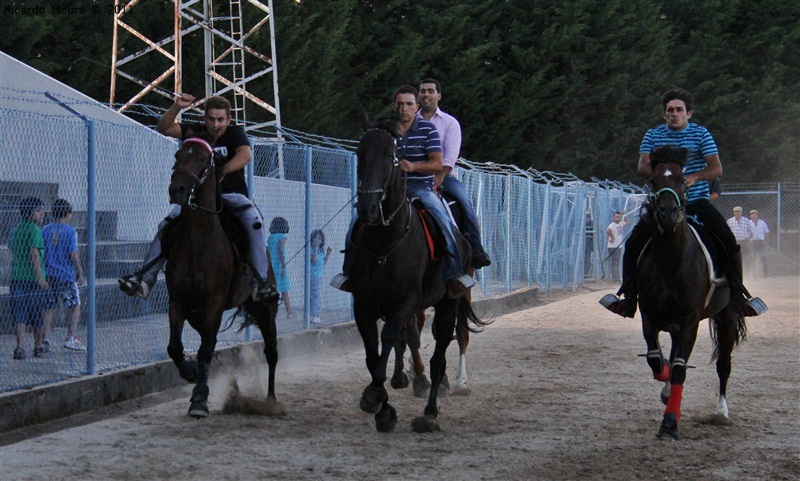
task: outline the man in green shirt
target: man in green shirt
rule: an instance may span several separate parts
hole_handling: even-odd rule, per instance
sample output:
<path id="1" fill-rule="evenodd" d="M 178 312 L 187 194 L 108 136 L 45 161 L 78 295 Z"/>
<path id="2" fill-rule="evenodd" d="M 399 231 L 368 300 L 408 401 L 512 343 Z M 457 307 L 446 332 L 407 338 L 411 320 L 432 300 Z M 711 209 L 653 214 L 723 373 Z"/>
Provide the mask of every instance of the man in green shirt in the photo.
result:
<path id="1" fill-rule="evenodd" d="M 42 200 L 30 196 L 21 202 L 20 211 L 22 220 L 12 231 L 9 243 L 12 253 L 10 277 L 10 290 L 17 345 L 12 358 L 19 360 L 25 359 L 24 339 L 28 323 L 33 327 L 35 341 L 34 356 L 41 357 L 45 350 L 42 342 L 43 322 L 44 292 L 50 289 L 46 279 L 44 257 L 44 245 L 40 227 L 44 217 Z"/>

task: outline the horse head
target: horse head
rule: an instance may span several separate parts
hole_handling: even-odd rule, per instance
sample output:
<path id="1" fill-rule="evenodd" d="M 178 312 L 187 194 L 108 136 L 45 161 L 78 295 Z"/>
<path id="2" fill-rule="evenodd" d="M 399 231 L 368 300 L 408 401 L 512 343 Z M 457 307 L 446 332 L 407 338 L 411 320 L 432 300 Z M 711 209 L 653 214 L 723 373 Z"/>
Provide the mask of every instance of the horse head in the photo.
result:
<path id="1" fill-rule="evenodd" d="M 683 171 L 688 155 L 688 150 L 670 145 L 664 145 L 651 152 L 650 161 L 652 172 L 650 179 L 650 183 L 653 191 L 651 203 L 651 207 L 657 225 L 660 231 L 674 230 L 686 219 L 686 186 Z"/>
<path id="2" fill-rule="evenodd" d="M 366 224 L 373 225 L 381 224 L 387 226 L 396 213 L 405 201 L 405 193 L 403 189 L 404 176 L 399 164 L 397 153 L 395 121 L 390 117 L 379 120 L 377 124 L 370 124 L 365 121 L 365 132 L 359 143 L 357 151 L 357 175 L 358 185 L 357 192 L 358 200 L 356 206 L 359 218 Z"/>
<path id="3" fill-rule="evenodd" d="M 203 133 L 185 139 L 180 149 L 175 155 L 176 160 L 174 166 L 169 188 L 170 202 L 176 204 L 185 205 L 192 202 L 197 188 L 203 185 L 208 178 L 213 172 L 215 166 L 213 149 L 211 144 L 213 140 L 210 134 Z"/>

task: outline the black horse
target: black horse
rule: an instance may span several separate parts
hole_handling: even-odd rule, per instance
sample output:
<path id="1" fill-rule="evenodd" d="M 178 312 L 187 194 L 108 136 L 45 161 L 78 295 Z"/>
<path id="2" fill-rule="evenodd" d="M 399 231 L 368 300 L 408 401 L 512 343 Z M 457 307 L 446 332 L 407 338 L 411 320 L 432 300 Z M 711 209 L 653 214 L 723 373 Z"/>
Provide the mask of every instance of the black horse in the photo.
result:
<path id="1" fill-rule="evenodd" d="M 437 254 L 429 250 L 427 228 L 440 253 L 445 244 L 439 240 L 438 227 L 428 214 L 425 222 L 419 210 L 406 198 L 405 177 L 397 159 L 395 121 L 387 118 L 373 126 L 364 114 L 365 133 L 358 146 L 358 196 L 357 209 L 359 222 L 354 229 L 350 255 L 350 285 L 354 300 L 355 320 L 366 349 L 366 364 L 373 380 L 364 390 L 360 403 L 361 410 L 375 415 L 377 431 L 386 432 L 392 430 L 397 422 L 396 410 L 388 403 L 388 394 L 384 386 L 388 361 L 392 348 L 404 349 L 407 322 L 417 312 L 430 306 L 435 306 L 433 330 L 436 347 L 430 362 L 431 387 L 423 416 L 415 419 L 412 426 L 417 433 L 438 430 L 437 392 L 446 370 L 445 352 L 452 339 L 457 316 L 479 323 L 468 301 L 462 297 L 454 299 L 448 297 L 440 263 L 434 259 Z M 392 385 L 399 388 L 407 385 L 402 363 L 402 351 L 398 353 Z M 472 253 L 466 240 L 457 234 L 463 265 L 467 265 Z M 378 319 L 385 321 L 380 337 L 379 351 Z"/>
<path id="2" fill-rule="evenodd" d="M 223 212 L 218 186 L 220 166 L 216 165 L 211 145 L 212 139 L 207 134 L 185 139 L 176 156 L 169 192 L 171 202 L 182 205 L 181 212 L 164 236 L 163 244 L 166 261 L 166 281 L 169 297 L 170 336 L 168 352 L 184 379 L 195 384 L 188 415 L 196 417 L 205 417 L 209 413 L 207 402 L 209 392 L 208 381 L 210 363 L 215 349 L 223 311 L 238 306 L 245 310 L 246 317 L 242 327 L 256 323 L 261 331 L 265 342 L 264 350 L 269 368 L 268 402 L 279 412 L 274 390 L 275 369 L 278 361 L 276 324 L 277 303 L 255 302 L 250 297 L 250 275 L 241 255 L 248 252 L 247 245 L 234 243 L 231 238 L 246 239 L 245 235 L 228 236 L 223 224 L 230 229 L 243 229 L 235 219 Z M 201 342 L 196 361 L 185 360 L 181 337 L 185 320 L 200 334 Z M 267 282 L 274 284 L 274 274 L 270 268 Z"/>
<path id="3" fill-rule="evenodd" d="M 655 150 L 651 156 L 652 173 L 650 181 L 654 193 L 650 202 L 651 237 L 640 258 L 637 266 L 639 297 L 643 334 L 647 347 L 647 361 L 656 379 L 665 383 L 661 397 L 666 406 L 658 436 L 679 439 L 678 425 L 681 415 L 680 409 L 687 364 L 696 340 L 699 322 L 708 317 L 715 348 L 712 359 L 716 359 L 716 367 L 719 380 L 719 396 L 716 414 L 728 418 L 726 388 L 731 369 L 731 353 L 735 346 L 746 338 L 746 326 L 744 317 L 737 315 L 730 302 L 728 286 L 715 286 L 705 247 L 686 217 L 686 187 L 682 171 L 687 155 L 687 150 L 664 145 Z M 671 350 L 668 362 L 664 359 L 658 340 L 660 331 L 669 332 L 671 339 Z"/>

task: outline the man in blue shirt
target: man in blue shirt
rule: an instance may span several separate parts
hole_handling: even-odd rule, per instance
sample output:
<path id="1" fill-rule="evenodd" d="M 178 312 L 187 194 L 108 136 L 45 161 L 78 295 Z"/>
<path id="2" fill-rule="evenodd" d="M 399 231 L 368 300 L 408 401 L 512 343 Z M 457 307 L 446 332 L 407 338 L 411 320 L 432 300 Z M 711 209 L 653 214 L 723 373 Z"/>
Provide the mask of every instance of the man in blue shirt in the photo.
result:
<path id="1" fill-rule="evenodd" d="M 660 146 L 671 145 L 688 149 L 689 157 L 684 168 L 684 176 L 687 189 L 686 216 L 695 216 L 698 222 L 715 235 L 723 245 L 727 255 L 718 255 L 715 260 L 717 272 L 724 272 L 730 281 L 731 301 L 741 315 L 749 317 L 756 316 L 766 311 L 766 305 L 758 298 L 750 298 L 742 280 L 742 262 L 739 247 L 724 218 L 709 202 L 709 181 L 722 176 L 722 168 L 716 144 L 707 129 L 688 121 L 692 115 L 693 96 L 687 90 L 675 89 L 665 93 L 662 98 L 665 123 L 649 130 L 645 135 L 640 147 L 638 174 L 648 181 L 652 173 L 650 165 L 650 153 Z M 633 317 L 637 307 L 636 262 L 649 236 L 650 224 L 643 215 L 643 220 L 638 223 L 627 241 L 623 261 L 623 282 L 616 296 L 611 294 L 605 296 L 600 302 L 606 308 L 624 317 Z"/>
<path id="2" fill-rule="evenodd" d="M 392 108 L 397 116 L 396 130 L 399 136 L 397 140 L 397 153 L 400 168 L 407 173 L 407 196 L 411 198 L 418 197 L 438 223 L 445 239 L 447 251 L 444 256 L 443 269 L 443 277 L 448 286 L 448 296 L 454 298 L 462 295 L 476 283 L 470 276 L 464 274 L 464 268 L 461 263 L 452 222 L 450 217 L 441 200 L 433 191 L 434 175 L 442 170 L 442 152 L 438 132 L 434 124 L 427 120 L 415 116 L 419 107 L 417 90 L 409 85 L 397 88 L 393 96 Z M 336 275 L 330 285 L 346 291 L 350 290 L 347 280 L 347 258 L 343 274 Z"/>

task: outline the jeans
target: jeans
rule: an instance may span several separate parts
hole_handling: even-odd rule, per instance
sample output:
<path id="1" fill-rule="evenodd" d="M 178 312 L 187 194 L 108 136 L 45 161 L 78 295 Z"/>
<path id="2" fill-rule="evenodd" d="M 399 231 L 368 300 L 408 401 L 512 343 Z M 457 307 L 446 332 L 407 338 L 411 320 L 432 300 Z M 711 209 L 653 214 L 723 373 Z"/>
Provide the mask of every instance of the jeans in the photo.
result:
<path id="1" fill-rule="evenodd" d="M 481 239 L 478 224 L 478 220 L 472 205 L 472 201 L 468 194 L 459 180 L 453 175 L 447 174 L 442 182 L 442 188 L 455 199 L 465 214 L 466 218 L 466 225 L 462 226 L 466 234 L 467 238 L 474 250 L 482 247 Z"/>
<path id="2" fill-rule="evenodd" d="M 322 288 L 323 278 L 318 276 L 311 276 L 310 281 L 310 313 L 312 317 L 319 317 L 320 315 L 322 304 Z"/>
<path id="3" fill-rule="evenodd" d="M 250 238 L 250 246 L 249 259 L 253 266 L 260 276 L 262 280 L 266 279 L 269 266 L 266 254 L 266 239 L 263 219 L 259 210 L 246 196 L 238 193 L 227 193 L 222 195 L 223 200 L 232 210 L 233 215 L 241 222 Z M 161 256 L 161 235 L 165 226 L 179 215 L 181 211 L 181 205 L 174 204 L 166 218 L 159 223 L 157 234 L 151 243 L 148 253 L 143 262 L 144 266 L 158 259 L 142 276 L 143 281 L 151 285 L 155 283 L 158 272 L 163 266 L 165 260 Z"/>
<path id="4" fill-rule="evenodd" d="M 445 239 L 447 250 L 444 257 L 443 270 L 443 277 L 446 282 L 457 278 L 463 275 L 464 270 L 460 259 L 455 236 L 453 223 L 450 216 L 439 198 L 430 187 L 424 184 L 421 185 L 410 181 L 407 185 L 407 195 L 410 199 L 415 197 L 419 198 L 426 208 L 436 220 L 442 230 Z"/>

